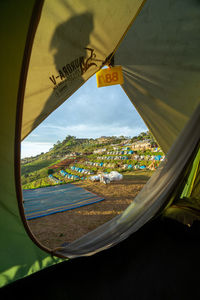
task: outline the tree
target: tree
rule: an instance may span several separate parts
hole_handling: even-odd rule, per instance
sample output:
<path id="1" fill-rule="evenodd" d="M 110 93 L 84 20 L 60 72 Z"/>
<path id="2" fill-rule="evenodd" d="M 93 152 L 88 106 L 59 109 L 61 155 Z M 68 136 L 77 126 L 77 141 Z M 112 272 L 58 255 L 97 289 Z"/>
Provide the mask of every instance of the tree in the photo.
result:
<path id="1" fill-rule="evenodd" d="M 140 136 L 146 136 L 148 134 L 146 132 L 142 132 L 141 131 Z"/>
<path id="2" fill-rule="evenodd" d="M 52 169 L 48 169 L 47 173 L 49 174 L 47 175 L 50 175 L 54 173 L 54 170 Z"/>

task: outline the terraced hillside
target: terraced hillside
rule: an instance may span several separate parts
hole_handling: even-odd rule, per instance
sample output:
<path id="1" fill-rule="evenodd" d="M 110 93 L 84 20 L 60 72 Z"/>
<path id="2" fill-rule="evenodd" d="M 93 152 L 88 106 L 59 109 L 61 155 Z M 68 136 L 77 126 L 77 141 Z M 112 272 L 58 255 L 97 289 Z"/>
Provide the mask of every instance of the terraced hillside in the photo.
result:
<path id="1" fill-rule="evenodd" d="M 114 137 L 104 138 L 103 142 L 99 142 L 99 139 L 77 139 L 74 137 L 69 136 L 62 142 L 58 141 L 50 151 L 44 154 L 39 155 L 35 158 L 30 158 L 22 160 L 22 164 L 21 171 L 22 175 L 21 180 L 23 189 L 29 189 L 36 188 L 88 179 L 93 175 L 101 173 L 108 173 L 112 171 L 117 171 L 124 174 L 144 169 L 154 170 L 164 158 L 163 152 L 155 146 L 155 143 L 148 134 L 145 135 L 143 134 L 128 140 L 124 138 L 116 138 Z"/>

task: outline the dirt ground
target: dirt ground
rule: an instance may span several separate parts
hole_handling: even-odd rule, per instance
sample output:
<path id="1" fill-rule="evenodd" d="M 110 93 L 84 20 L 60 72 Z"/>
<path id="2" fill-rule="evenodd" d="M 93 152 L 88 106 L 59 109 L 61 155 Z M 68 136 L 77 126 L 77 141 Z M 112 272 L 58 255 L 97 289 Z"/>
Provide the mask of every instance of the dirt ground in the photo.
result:
<path id="1" fill-rule="evenodd" d="M 105 198 L 103 201 L 69 211 L 58 213 L 28 221 L 29 226 L 32 232 L 40 243 L 48 248 L 53 249 L 60 246 L 66 242 L 71 242 L 108 221 L 117 215 L 123 212 L 142 188 L 149 178 L 149 173 L 145 175 L 140 175 L 138 172 L 138 175 L 128 175 L 124 176 L 123 180 L 118 182 L 112 182 L 106 185 L 98 182 L 92 182 L 88 180 L 76 183 L 80 186 L 96 194 Z"/>

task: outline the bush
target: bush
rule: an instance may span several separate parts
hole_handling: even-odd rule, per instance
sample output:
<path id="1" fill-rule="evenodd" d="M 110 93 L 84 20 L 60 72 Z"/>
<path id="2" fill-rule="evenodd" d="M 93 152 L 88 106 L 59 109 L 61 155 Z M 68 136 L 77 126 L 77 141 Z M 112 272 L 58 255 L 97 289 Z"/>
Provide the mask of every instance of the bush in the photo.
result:
<path id="1" fill-rule="evenodd" d="M 52 169 L 48 169 L 47 173 L 49 174 L 47 175 L 50 175 L 54 173 L 54 170 Z"/>
<path id="2" fill-rule="evenodd" d="M 114 170 L 110 168 L 108 168 L 103 171 L 106 172 L 110 173 L 110 172 Z"/>

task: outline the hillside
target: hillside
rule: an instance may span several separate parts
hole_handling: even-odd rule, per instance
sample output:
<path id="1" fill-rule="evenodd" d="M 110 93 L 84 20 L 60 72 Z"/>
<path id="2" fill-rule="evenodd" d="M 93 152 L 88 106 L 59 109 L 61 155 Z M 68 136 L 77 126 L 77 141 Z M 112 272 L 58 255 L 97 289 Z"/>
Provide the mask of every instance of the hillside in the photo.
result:
<path id="1" fill-rule="evenodd" d="M 158 149 L 156 143 L 151 134 L 147 132 L 131 138 L 127 138 L 123 136 L 117 137 L 102 137 L 95 139 L 80 139 L 73 136 L 67 136 L 62 142 L 58 141 L 47 153 L 42 153 L 34 157 L 21 159 L 21 173 L 22 189 L 29 189 L 82 180 L 100 172 L 106 172 L 108 173 L 114 170 L 124 174 L 127 172 L 134 172 L 139 169 L 144 169 L 151 168 L 152 162 L 156 156 L 164 157 L 162 151 Z M 152 168 L 153 170 L 160 162 L 156 160 Z"/>

